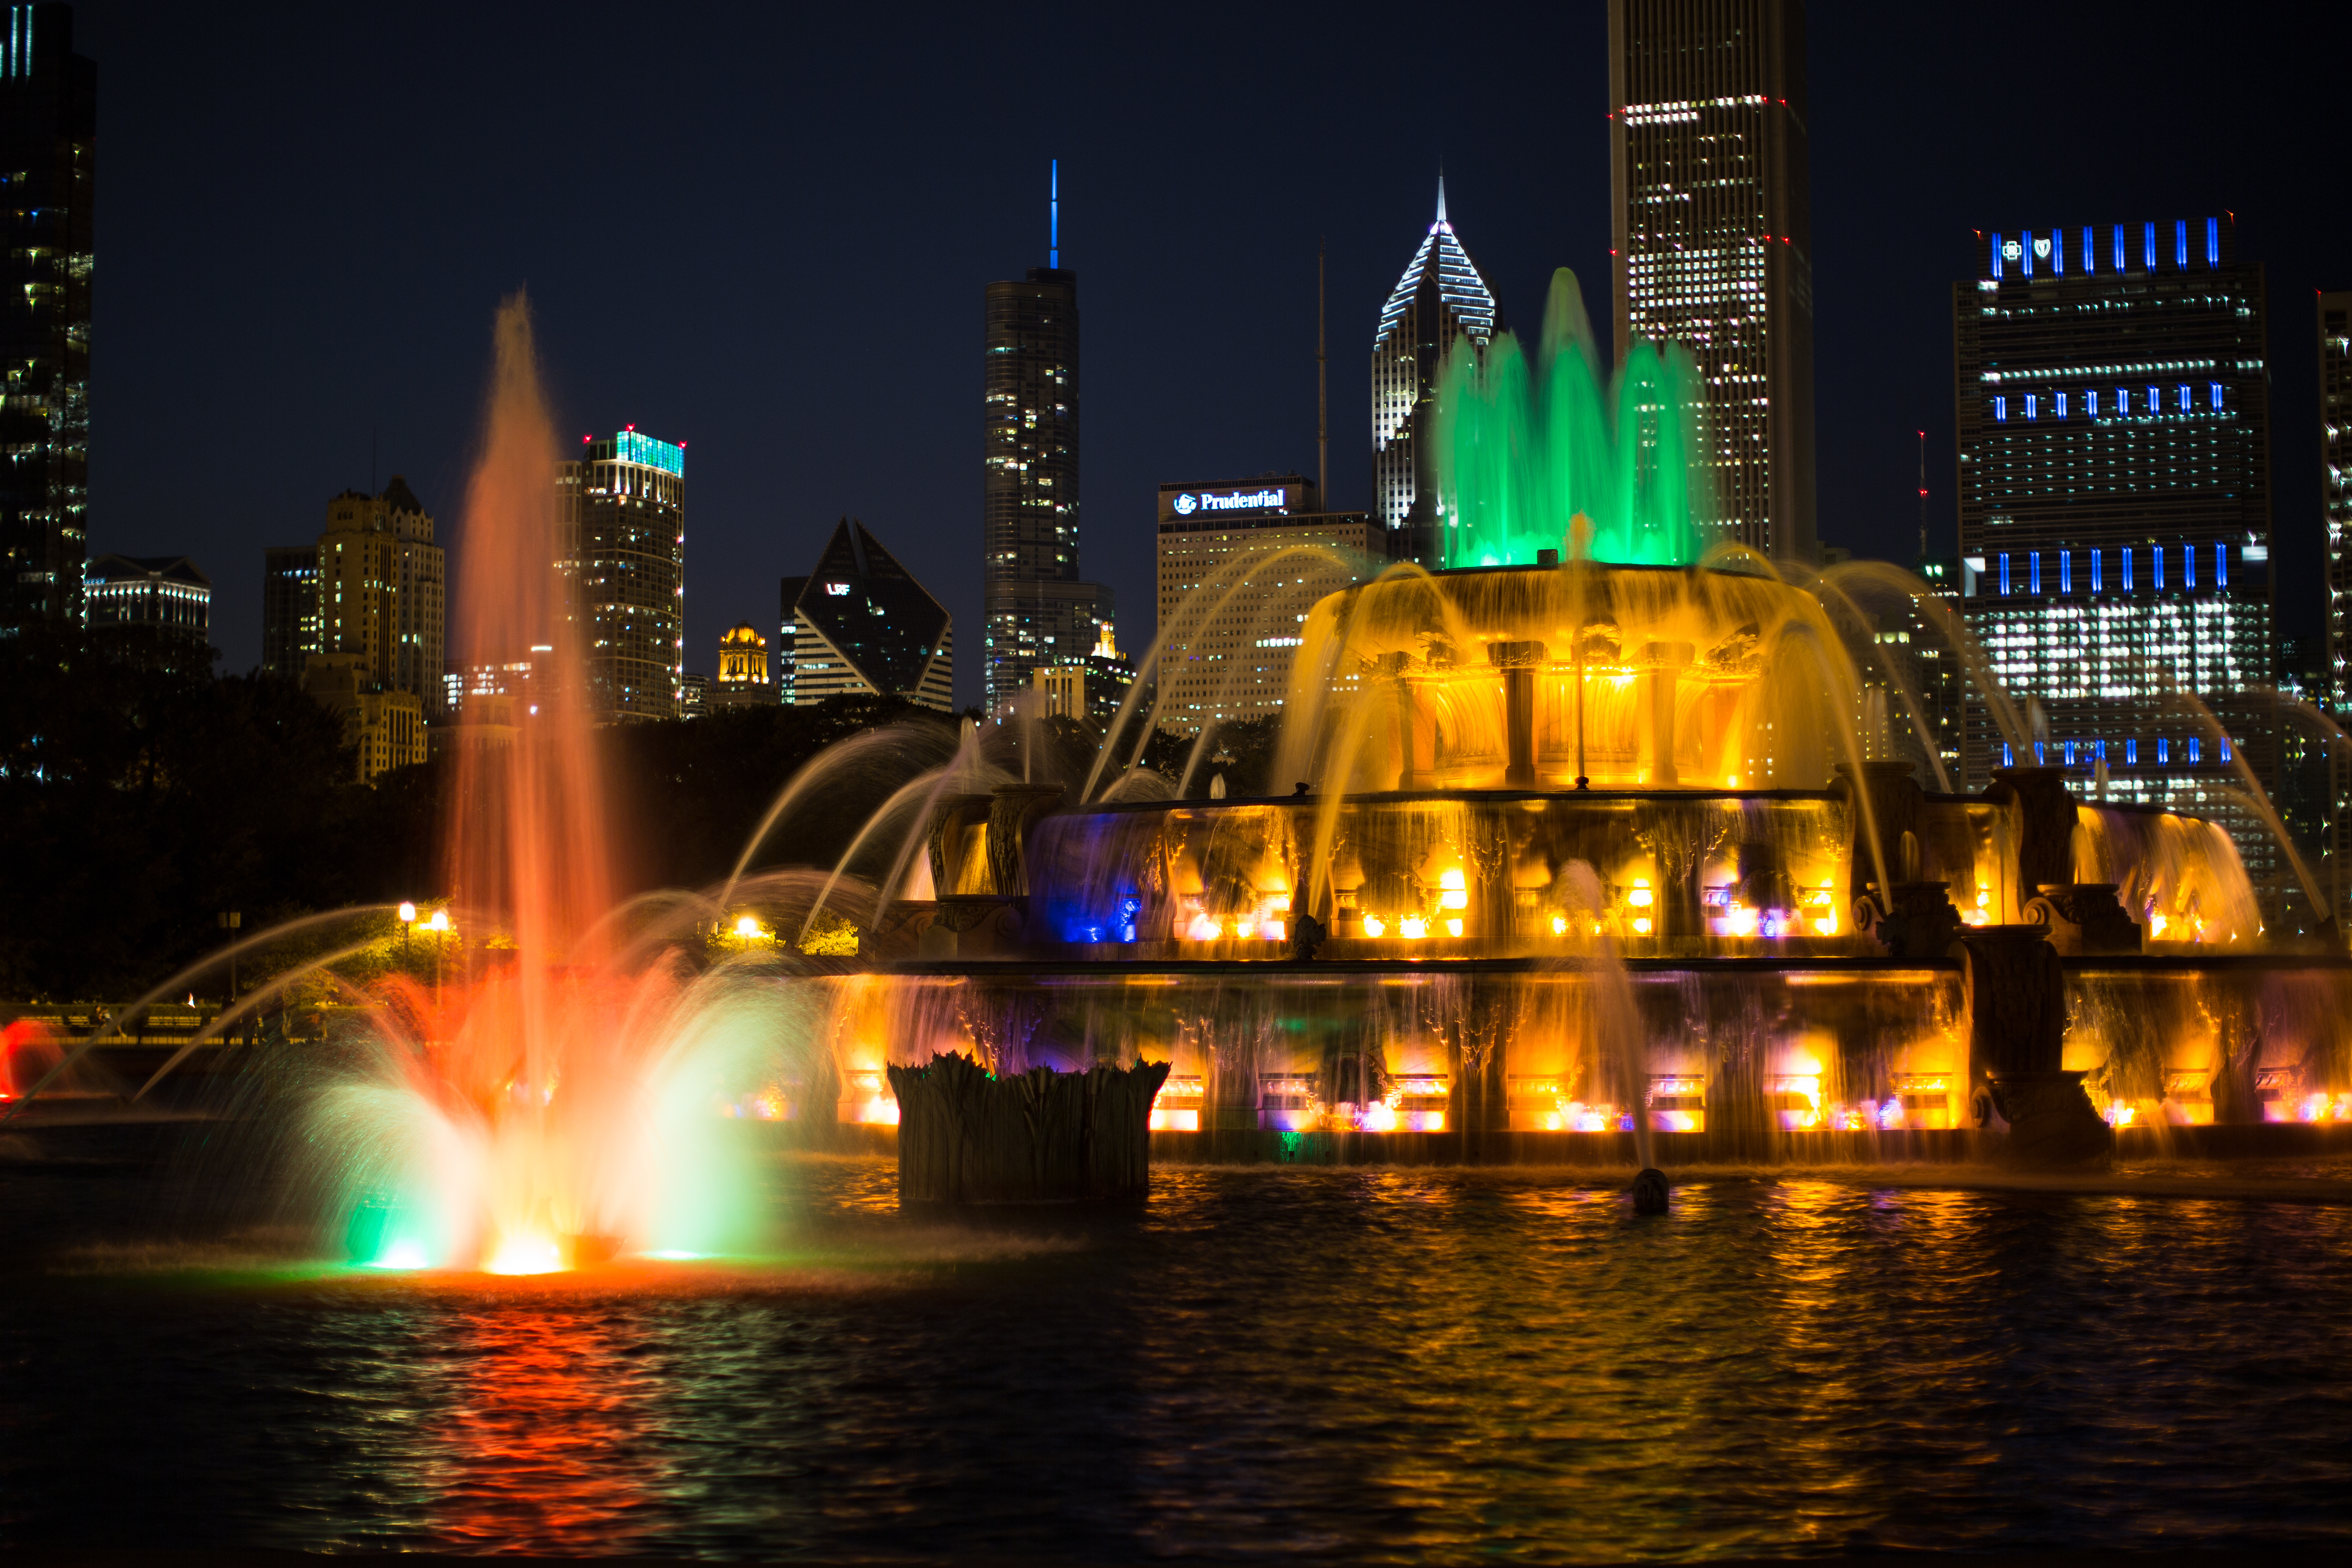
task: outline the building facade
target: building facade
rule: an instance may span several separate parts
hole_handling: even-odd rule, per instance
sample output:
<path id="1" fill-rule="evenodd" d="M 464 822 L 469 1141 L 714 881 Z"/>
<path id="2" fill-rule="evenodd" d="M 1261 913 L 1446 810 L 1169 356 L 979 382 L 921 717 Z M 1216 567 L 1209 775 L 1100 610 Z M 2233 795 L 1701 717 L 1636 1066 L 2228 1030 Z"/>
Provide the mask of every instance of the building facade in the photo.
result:
<path id="1" fill-rule="evenodd" d="M 2325 684 L 2310 700 L 2325 706 L 2339 726 L 2352 711 L 2352 291 L 2323 291 L 2315 300 L 2321 407 L 2320 447 L 2322 500 L 2326 542 L 2326 613 L 2323 647 Z M 2339 742 L 2328 752 L 2330 818 L 2326 836 L 2326 879 L 2332 908 L 2341 910 L 2346 891 L 2352 890 L 2352 753 Z M 2339 930 L 2352 924 L 2339 917 Z"/>
<path id="2" fill-rule="evenodd" d="M 262 672 L 299 683 L 310 655 L 320 651 L 318 548 L 313 544 L 264 547 Z"/>
<path id="3" fill-rule="evenodd" d="M 435 521 L 397 474 L 379 496 L 347 490 L 329 502 L 327 524 L 317 543 L 310 594 L 316 608 L 310 653 L 350 656 L 371 682 L 416 696 L 428 722 L 443 718 L 446 604 L 446 552 L 435 542 Z M 300 555 L 288 547 L 274 547 L 266 553 L 265 662 L 270 658 L 273 630 L 282 649 L 290 649 L 303 595 Z"/>
<path id="4" fill-rule="evenodd" d="M 1157 667 L 1160 728 L 1193 735 L 1211 723 L 1282 714 L 1307 615 L 1323 596 L 1375 575 L 1384 563 L 1391 531 L 1368 512 L 1324 512 L 1316 484 L 1295 473 L 1234 481 L 1161 485 L 1158 503 L 1158 586 L 1161 649 Z"/>
<path id="5" fill-rule="evenodd" d="M 1024 279 L 986 285 L 983 367 L 983 706 L 998 716 L 1032 689 L 1032 670 L 1061 662 L 1096 645 L 1101 626 L 1113 618 L 1111 592 L 1080 577 L 1080 346 L 1076 272 L 1049 266 L 1029 269 Z"/>
<path id="6" fill-rule="evenodd" d="M 2216 217 L 1994 231 L 1984 237 L 1977 277 L 1954 286 L 1961 585 L 1966 618 L 1997 680 L 2033 733 L 2002 734 L 1984 692 L 1969 692 L 1966 744 L 1972 780 L 2005 763 L 2065 767 L 2083 794 L 2197 812 L 2230 827 L 2270 916 L 2277 914 L 2281 857 L 2273 837 L 2243 801 L 2248 777 L 2270 793 L 2276 768 L 2267 372 L 2263 268 L 2236 259 L 2230 219 Z"/>
<path id="7" fill-rule="evenodd" d="M 1442 521 L 1431 427 L 1440 372 L 1446 355 L 1463 340 L 1482 353 L 1501 328 L 1496 300 L 1449 221 L 1442 176 L 1438 187 L 1436 216 L 1381 310 L 1372 354 L 1371 381 L 1374 515 L 1381 527 L 1381 549 L 1390 559 L 1415 561 L 1433 570 L 1441 568 Z"/>
<path id="8" fill-rule="evenodd" d="M 943 712 L 953 711 L 952 620 L 944 606 L 856 519 L 840 520 L 811 574 L 783 581 L 785 589 L 800 584 L 786 609 L 784 623 L 793 628 L 793 703 L 810 707 L 837 695 L 892 696 Z"/>
<path id="9" fill-rule="evenodd" d="M 209 605 L 212 588 L 209 576 L 186 557 L 138 558 L 108 553 L 89 562 L 85 569 L 82 599 L 87 623 L 92 631 L 134 630 L 145 633 L 156 651 L 173 664 L 198 673 L 210 673 Z"/>
<path id="10" fill-rule="evenodd" d="M 1035 712 L 1042 717 L 1067 717 L 1108 730 L 1115 722 L 1134 685 L 1135 674 L 1131 660 L 1117 647 L 1111 626 L 1104 624 L 1097 646 L 1081 658 L 1049 666 L 1041 664 L 1032 672 Z"/>
<path id="11" fill-rule="evenodd" d="M 729 628 L 720 637 L 718 653 L 718 674 L 708 689 L 709 707 L 713 710 L 738 707 L 769 707 L 778 705 L 776 689 L 771 678 L 768 640 L 748 621 Z"/>
<path id="12" fill-rule="evenodd" d="M 1813 359 L 1804 8 L 1801 0 L 1611 0 L 1609 9 L 1615 352 L 1621 365 L 1636 339 L 1683 343 L 1693 354 L 1706 383 L 1705 437 L 1712 454 L 1715 518 L 1726 533 L 1770 556 L 1812 561 L 1816 554 Z"/>
<path id="13" fill-rule="evenodd" d="M 423 701 L 415 693 L 388 687 L 373 677 L 367 659 L 359 654 L 330 652 L 310 657 L 306 668 L 303 686 L 311 698 L 341 720 L 344 742 L 353 750 L 356 782 L 368 785 L 391 769 L 422 763 L 428 759 L 428 736 Z"/>
<path id="14" fill-rule="evenodd" d="M 609 438 L 585 438 L 580 458 L 558 465 L 559 568 L 566 594 L 566 612 L 581 642 L 592 710 L 604 722 L 677 718 L 684 666 L 684 444 L 661 441 L 629 427 Z"/>
<path id="15" fill-rule="evenodd" d="M 0 218 L 9 236 L 0 257 L 0 295 L 12 302 L 0 315 L 0 362 L 6 382 L 0 393 L 0 632 L 37 622 L 79 622 L 87 552 L 91 300 L 95 184 L 95 67 L 72 51 L 72 8 L 65 4 L 6 5 L 0 24 Z"/>

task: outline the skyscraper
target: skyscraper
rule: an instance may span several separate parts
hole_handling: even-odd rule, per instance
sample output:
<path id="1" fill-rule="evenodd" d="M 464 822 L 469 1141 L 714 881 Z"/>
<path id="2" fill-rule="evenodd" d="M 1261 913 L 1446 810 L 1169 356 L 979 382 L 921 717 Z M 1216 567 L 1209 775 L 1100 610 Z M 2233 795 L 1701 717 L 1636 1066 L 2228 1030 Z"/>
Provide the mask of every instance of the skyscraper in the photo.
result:
<path id="1" fill-rule="evenodd" d="M 605 722 L 677 718 L 683 671 L 684 447 L 640 434 L 632 426 L 608 438 L 584 437 L 581 458 L 558 465 L 560 570 L 585 665 L 591 709 Z"/>
<path id="2" fill-rule="evenodd" d="M 707 709 L 777 706 L 776 689 L 771 678 L 768 642 L 751 623 L 742 622 L 728 629 L 719 639 L 717 678 L 706 687 Z"/>
<path id="3" fill-rule="evenodd" d="M 2326 532 L 2327 610 L 2324 647 L 2325 687 L 2310 700 L 2326 704 L 2340 725 L 2352 711 L 2352 291 L 2326 291 L 2317 297 L 2316 316 L 2321 397 L 2320 451 L 2323 509 Z M 2352 888 L 2352 757 L 2340 744 L 2328 749 L 2329 783 L 2326 873 L 2331 907 L 2340 911 L 2345 893 Z M 2339 913 L 2339 928 L 2352 927 Z"/>
<path id="4" fill-rule="evenodd" d="M 983 367 L 983 704 L 992 716 L 1028 697 L 1034 668 L 1082 656 L 1097 642 L 1099 626 L 1113 619 L 1113 598 L 1108 587 L 1079 579 L 1080 447 L 1079 320 L 1076 274 L 1058 266 L 1058 186 L 1048 267 L 1029 268 L 1024 279 L 986 285 Z"/>
<path id="5" fill-rule="evenodd" d="M 208 638 L 210 577 L 185 556 L 142 558 L 107 554 L 89 563 L 84 574 L 84 600 L 88 623 L 93 631 L 143 629 L 153 651 L 170 663 L 198 674 L 210 675 L 213 656 Z"/>
<path id="6" fill-rule="evenodd" d="M 68 621 L 80 618 L 87 533 L 89 370 L 94 195 L 95 67 L 72 52 L 72 10 L 68 4 L 7 5 L 0 20 L 0 219 L 8 236 L 0 258 L 0 294 L 12 303 L 0 316 L 0 365 L 7 378 L 0 395 L 0 632 L 42 620 Z"/>
<path id="7" fill-rule="evenodd" d="M 318 548 L 314 544 L 265 547 L 265 576 L 263 597 L 262 670 L 268 675 L 298 682 L 302 679 L 310 654 L 320 651 Z"/>
<path id="8" fill-rule="evenodd" d="M 800 588 L 787 606 L 786 622 L 794 628 L 792 658 L 794 705 L 812 706 L 835 695 L 892 696 L 944 712 L 953 710 L 951 618 L 943 605 L 856 519 L 841 519 L 811 575 L 782 580 L 787 592 L 796 582 Z"/>
<path id="9" fill-rule="evenodd" d="M 1160 728 L 1193 735 L 1213 721 L 1280 717 L 1308 612 L 1322 597 L 1376 574 L 1386 534 L 1365 512 L 1324 512 L 1317 485 L 1294 472 L 1225 482 L 1162 484 L 1158 491 L 1158 610 L 1163 644 L 1158 665 Z"/>
<path id="10" fill-rule="evenodd" d="M 1713 451 L 1716 517 L 1727 534 L 1775 557 L 1811 560 L 1816 551 L 1812 326 L 1803 0 L 1610 0 L 1614 348 L 1620 363 L 1637 338 L 1684 343 L 1694 355 L 1706 384 L 1706 437 Z"/>
<path id="11" fill-rule="evenodd" d="M 415 695 L 427 720 L 439 719 L 445 706 L 446 553 L 435 542 L 435 520 L 397 474 L 379 497 L 349 490 L 330 501 L 327 524 L 315 548 L 308 594 L 312 615 L 308 643 L 295 644 L 291 628 L 304 598 L 300 557 L 294 547 L 271 547 L 266 553 L 264 666 L 301 647 L 304 658 L 291 672 L 299 675 L 310 653 L 346 655 L 357 658 L 365 682 Z"/>
<path id="12" fill-rule="evenodd" d="M 1381 528 L 1382 552 L 1391 559 L 1409 559 L 1433 569 L 1441 568 L 1439 505 L 1428 426 L 1444 358 L 1463 337 L 1482 352 L 1500 328 L 1496 301 L 1449 222 L 1442 175 L 1438 186 L 1435 218 L 1382 309 L 1372 353 L 1371 385 L 1375 519 Z"/>
<path id="13" fill-rule="evenodd" d="M 2271 835 L 2243 804 L 2243 767 L 2267 790 L 2275 766 L 2268 401 L 2263 268 L 2235 258 L 2231 220 L 2218 217 L 2000 231 L 1985 237 L 1976 278 L 1954 285 L 1960 547 L 1964 614 L 1998 680 L 2021 710 L 2036 704 L 2047 728 L 2024 742 L 1999 732 L 1982 692 L 1970 691 L 1966 741 L 1969 778 L 1980 784 L 1992 766 L 2039 763 L 2068 768 L 2086 795 L 2103 762 L 2111 798 L 2187 809 L 2227 825 L 2273 912 L 2281 858 Z M 2190 699 L 2210 708 L 2219 724 L 2204 721 Z"/>

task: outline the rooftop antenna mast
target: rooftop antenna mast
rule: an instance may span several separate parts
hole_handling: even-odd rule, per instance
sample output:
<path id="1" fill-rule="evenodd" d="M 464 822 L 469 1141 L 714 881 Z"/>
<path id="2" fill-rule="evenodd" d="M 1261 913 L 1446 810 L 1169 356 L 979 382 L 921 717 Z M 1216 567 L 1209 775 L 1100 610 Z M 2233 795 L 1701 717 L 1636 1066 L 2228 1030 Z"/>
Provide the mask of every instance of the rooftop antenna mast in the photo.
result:
<path id="1" fill-rule="evenodd" d="M 1927 561 L 1928 551 L 1928 533 L 1927 512 L 1928 491 L 1926 479 L 1924 429 L 1918 432 L 1918 493 L 1920 505 L 1918 557 L 1921 562 Z"/>
<path id="2" fill-rule="evenodd" d="M 1058 159 L 1049 160 L 1049 268 L 1058 270 Z"/>
<path id="3" fill-rule="evenodd" d="M 1318 236 L 1318 504 L 1326 510 L 1330 510 L 1328 486 L 1328 387 L 1326 328 L 1325 245 Z"/>

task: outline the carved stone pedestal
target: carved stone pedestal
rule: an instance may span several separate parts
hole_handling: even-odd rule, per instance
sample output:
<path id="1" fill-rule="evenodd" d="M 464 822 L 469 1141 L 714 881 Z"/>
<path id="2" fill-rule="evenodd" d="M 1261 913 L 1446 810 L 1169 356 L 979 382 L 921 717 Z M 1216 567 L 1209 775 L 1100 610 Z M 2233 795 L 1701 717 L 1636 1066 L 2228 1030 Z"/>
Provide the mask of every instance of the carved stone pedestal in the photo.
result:
<path id="1" fill-rule="evenodd" d="M 2011 1125 L 2008 1157 L 2011 1163 L 2040 1168 L 2104 1163 L 2113 1155 L 2113 1131 L 2095 1110 L 2082 1087 L 2082 1071 L 1998 1072 L 1988 1077 L 1994 1107 Z"/>

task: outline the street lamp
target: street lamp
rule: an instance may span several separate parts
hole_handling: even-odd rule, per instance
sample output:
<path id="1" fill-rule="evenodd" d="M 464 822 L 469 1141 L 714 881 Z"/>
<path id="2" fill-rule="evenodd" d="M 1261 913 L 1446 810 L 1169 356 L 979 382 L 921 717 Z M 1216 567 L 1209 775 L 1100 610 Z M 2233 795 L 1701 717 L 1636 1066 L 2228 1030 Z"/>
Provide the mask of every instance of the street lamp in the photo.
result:
<path id="1" fill-rule="evenodd" d="M 413 901 L 403 900 L 397 908 L 397 917 L 403 928 L 403 963 L 404 968 L 408 955 L 410 933 L 417 917 L 416 907 Z"/>
<path id="2" fill-rule="evenodd" d="M 745 944 L 747 948 L 761 936 L 760 925 L 754 914 L 746 913 L 738 918 L 735 928 L 735 933 Z"/>
<path id="3" fill-rule="evenodd" d="M 443 975 L 442 938 L 452 929 L 446 909 L 436 909 L 426 926 L 436 934 L 436 1005 L 437 1009 L 442 1002 Z"/>

